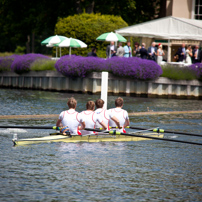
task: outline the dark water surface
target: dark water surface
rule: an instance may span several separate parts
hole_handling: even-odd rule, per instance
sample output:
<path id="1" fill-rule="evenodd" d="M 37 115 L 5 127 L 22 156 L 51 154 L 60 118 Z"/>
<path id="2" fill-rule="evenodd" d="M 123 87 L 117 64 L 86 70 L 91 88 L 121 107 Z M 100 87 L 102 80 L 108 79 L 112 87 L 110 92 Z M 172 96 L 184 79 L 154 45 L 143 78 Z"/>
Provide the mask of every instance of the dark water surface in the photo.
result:
<path id="1" fill-rule="evenodd" d="M 71 202 L 76 201 L 138 201 L 198 201 L 202 201 L 202 146 L 184 144 L 162 141 L 153 140 L 151 141 L 107 143 L 47 143 L 25 146 L 13 147 L 11 140 L 15 131 L 10 131 L 7 129 L 0 129 L 0 201 L 67 201 Z M 73 95 L 78 101 L 77 111 L 84 111 L 86 101 L 91 100 L 96 100 L 100 95 L 88 95 L 38 91 L 0 89 L 0 115 L 39 114 L 58 114 L 67 107 L 66 104 L 67 98 Z M 143 116 L 130 117 L 131 125 L 148 128 L 158 126 L 163 129 L 202 134 L 202 114 L 180 114 L 178 115 Z M 127 97 L 123 97 L 125 102 L 124 108 L 130 112 L 140 112 L 147 111 L 147 107 L 152 110 L 159 111 L 202 110 L 202 101 L 194 100 L 154 99 Z M 48 118 L 44 120 L 27 119 L 25 120 L 0 120 L 0 125 L 55 125 L 56 120 Z M 30 130 L 17 130 L 18 138 L 39 137 L 49 134 L 53 130 Z M 198 142 L 202 142 L 202 138 L 189 136 L 185 136 L 174 134 L 164 134 L 168 138 Z M 108 101 L 108 108 L 113 107 L 116 96 L 109 96 Z"/>

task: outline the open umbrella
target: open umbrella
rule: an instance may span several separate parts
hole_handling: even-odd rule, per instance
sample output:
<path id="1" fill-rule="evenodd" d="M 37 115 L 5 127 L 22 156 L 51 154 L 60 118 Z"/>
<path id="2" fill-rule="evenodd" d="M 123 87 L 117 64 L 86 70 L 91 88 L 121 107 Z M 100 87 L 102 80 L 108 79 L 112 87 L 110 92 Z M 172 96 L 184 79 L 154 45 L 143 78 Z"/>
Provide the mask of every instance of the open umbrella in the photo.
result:
<path id="1" fill-rule="evenodd" d="M 67 39 L 67 37 L 58 35 L 53 36 L 49 37 L 41 42 L 42 45 L 46 45 L 48 47 L 56 47 L 56 59 L 57 57 L 57 48 L 58 46 L 56 45 L 65 39 Z M 61 47 L 60 49 L 60 57 L 61 55 Z"/>
<path id="2" fill-rule="evenodd" d="M 95 39 L 98 41 L 112 41 L 117 42 L 117 41 L 121 42 L 125 42 L 127 41 L 124 37 L 119 34 L 111 32 L 106 33 L 100 35 L 100 36 Z M 111 52 L 109 56 L 111 59 Z"/>
<path id="3" fill-rule="evenodd" d="M 124 37 L 117 33 L 109 32 L 107 33 L 105 33 L 96 38 L 97 41 L 113 41 L 117 42 L 117 41 L 121 42 L 125 42 L 127 41 Z"/>
<path id="4" fill-rule="evenodd" d="M 53 36 L 49 37 L 41 42 L 42 45 L 51 44 L 57 44 L 61 42 L 62 40 L 67 39 L 67 37 L 58 35 Z"/>
<path id="5" fill-rule="evenodd" d="M 87 44 L 86 44 L 80 40 L 78 39 L 70 38 L 68 38 L 64 40 L 60 43 L 56 45 L 58 45 L 58 47 L 69 47 L 69 55 L 71 55 L 71 48 L 86 48 L 87 46 Z"/>

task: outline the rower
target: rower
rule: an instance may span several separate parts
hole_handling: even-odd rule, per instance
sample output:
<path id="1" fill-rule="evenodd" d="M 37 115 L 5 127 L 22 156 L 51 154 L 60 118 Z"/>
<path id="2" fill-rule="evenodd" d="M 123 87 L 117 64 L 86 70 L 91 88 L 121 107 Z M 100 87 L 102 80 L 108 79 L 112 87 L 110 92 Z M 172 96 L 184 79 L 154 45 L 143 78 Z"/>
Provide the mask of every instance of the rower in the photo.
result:
<path id="1" fill-rule="evenodd" d="M 70 134 L 81 135 L 80 131 L 78 130 L 81 130 L 85 128 L 85 123 L 83 119 L 81 114 L 76 111 L 75 111 L 77 103 L 77 102 L 72 96 L 70 99 L 69 97 L 67 104 L 69 108 L 69 110 L 63 111 L 61 112 L 57 121 L 56 126 L 60 127 L 62 123 L 63 128 L 59 131 L 61 131 L 61 133 L 65 134 L 65 132 L 69 130 Z M 80 123 L 80 127 L 79 125 Z"/>
<path id="2" fill-rule="evenodd" d="M 123 105 L 123 99 L 120 97 L 119 97 L 115 100 L 115 104 L 116 108 L 109 109 L 110 113 L 111 113 L 119 120 L 120 124 L 123 128 L 118 130 L 118 131 L 126 133 L 126 132 L 124 128 L 130 124 L 129 119 L 128 112 L 126 110 L 122 109 Z M 116 126 L 115 122 L 111 119 L 109 120 L 109 124 L 111 127 L 115 127 Z"/>
<path id="3" fill-rule="evenodd" d="M 104 122 L 107 126 L 108 130 L 110 130 L 109 127 L 109 120 L 112 119 L 120 130 L 121 128 L 120 123 L 118 119 L 109 111 L 103 108 L 104 104 L 104 100 L 100 99 L 97 99 L 95 103 L 95 104 L 97 108 L 95 111 L 95 113 L 100 114 Z M 98 123 L 96 123 L 96 128 L 101 128 L 101 125 Z"/>
<path id="4" fill-rule="evenodd" d="M 107 125 L 103 122 L 102 118 L 98 113 L 97 115 L 94 111 L 95 107 L 95 103 L 92 101 L 88 101 L 86 105 L 86 109 L 88 110 L 81 112 L 81 113 L 86 125 L 86 128 L 93 128 L 94 130 L 96 123 L 99 123 L 104 130 L 108 129 L 107 128 Z M 84 135 L 95 134 L 95 132 L 91 131 L 89 131 L 81 130 L 81 134 Z"/>

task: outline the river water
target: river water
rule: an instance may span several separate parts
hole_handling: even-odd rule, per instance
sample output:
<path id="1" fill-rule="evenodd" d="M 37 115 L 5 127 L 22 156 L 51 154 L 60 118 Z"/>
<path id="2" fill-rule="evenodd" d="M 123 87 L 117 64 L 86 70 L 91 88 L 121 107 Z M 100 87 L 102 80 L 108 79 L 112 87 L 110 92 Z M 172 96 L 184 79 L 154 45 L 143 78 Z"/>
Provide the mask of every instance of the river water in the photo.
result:
<path id="1" fill-rule="evenodd" d="M 45 143 L 26 146 L 13 147 L 12 140 L 14 132 L 7 129 L 0 129 L 0 201 L 66 201 L 70 202 L 77 201 L 85 202 L 118 201 L 152 201 L 156 202 L 161 201 L 202 201 L 202 146 L 184 144 L 180 143 L 152 140 L 134 142 L 80 143 Z M 89 100 L 96 100 L 100 95 L 88 95 L 26 90 L 4 89 L 0 89 L 0 115 L 39 114 L 58 114 L 63 110 L 67 108 L 66 102 L 69 97 L 74 96 L 78 102 L 77 110 L 81 111 L 85 109 L 85 103 Z M 202 134 L 202 114 L 179 114 L 175 115 L 160 115 L 140 116 L 130 117 L 131 125 L 146 128 L 158 126 L 163 129 Z M 148 106 L 150 110 L 157 111 L 167 111 L 202 110 L 202 101 L 196 100 L 154 99 L 145 98 L 123 97 L 125 102 L 124 108 L 129 112 L 146 112 Z M 56 120 L 48 118 L 46 120 L 26 119 L 22 120 L 18 119 L 14 119 L 6 120 L 0 119 L 0 125 L 55 125 Z M 48 135 L 52 130 L 30 130 L 17 130 L 18 138 L 39 137 Z M 202 138 L 189 136 L 185 136 L 174 134 L 164 134 L 168 138 L 197 142 L 202 142 Z M 108 108 L 114 107 L 114 101 L 117 96 L 109 96 L 108 101 Z"/>

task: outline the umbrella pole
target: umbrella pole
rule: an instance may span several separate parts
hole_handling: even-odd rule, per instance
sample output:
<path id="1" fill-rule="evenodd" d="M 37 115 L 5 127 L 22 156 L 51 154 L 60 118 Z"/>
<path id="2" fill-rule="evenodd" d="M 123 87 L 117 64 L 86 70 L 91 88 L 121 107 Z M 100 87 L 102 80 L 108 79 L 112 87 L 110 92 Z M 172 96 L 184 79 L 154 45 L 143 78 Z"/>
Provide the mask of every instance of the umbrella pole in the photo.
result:
<path id="1" fill-rule="evenodd" d="M 56 59 L 57 57 L 57 46 L 56 48 Z"/>
<path id="2" fill-rule="evenodd" d="M 71 47 L 69 47 L 69 54 L 71 57 Z"/>
<path id="3" fill-rule="evenodd" d="M 61 46 L 60 48 L 60 58 L 61 56 Z"/>

